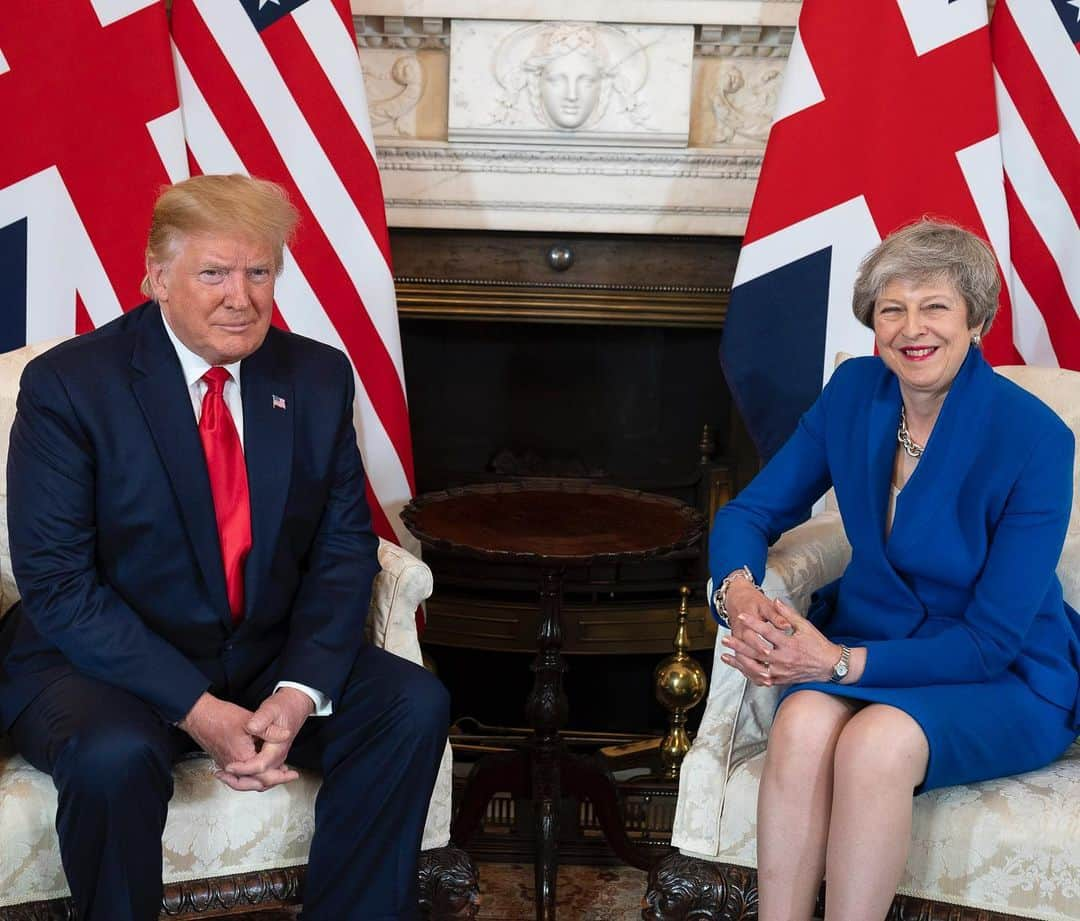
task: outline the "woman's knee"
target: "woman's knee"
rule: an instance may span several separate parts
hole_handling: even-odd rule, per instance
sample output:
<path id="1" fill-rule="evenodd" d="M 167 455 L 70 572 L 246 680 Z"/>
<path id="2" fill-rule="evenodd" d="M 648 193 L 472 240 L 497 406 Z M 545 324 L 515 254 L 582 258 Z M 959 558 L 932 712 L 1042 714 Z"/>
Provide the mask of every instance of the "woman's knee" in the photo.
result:
<path id="1" fill-rule="evenodd" d="M 805 753 L 816 752 L 831 752 L 841 729 L 852 717 L 854 709 L 848 701 L 817 691 L 806 690 L 793 693 L 784 700 L 778 710 L 769 737 L 769 750 L 782 748 Z"/>
<path id="2" fill-rule="evenodd" d="M 929 758 L 929 745 L 925 734 L 916 720 L 902 710 L 886 705 L 873 705 L 867 707 L 845 725 L 836 746 L 834 758 L 834 773 L 838 781 L 874 786 L 896 784 L 913 790 L 925 776 Z"/>

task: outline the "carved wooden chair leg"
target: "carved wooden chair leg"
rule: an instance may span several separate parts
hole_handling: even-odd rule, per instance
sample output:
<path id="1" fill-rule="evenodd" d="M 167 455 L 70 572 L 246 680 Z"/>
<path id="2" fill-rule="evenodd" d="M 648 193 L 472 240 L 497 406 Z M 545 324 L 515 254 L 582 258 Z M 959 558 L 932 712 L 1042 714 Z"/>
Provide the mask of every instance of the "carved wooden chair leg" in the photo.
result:
<path id="1" fill-rule="evenodd" d="M 641 918 L 645 921 L 704 921 L 714 919 L 725 921 L 757 921 L 757 899 L 756 876 L 753 871 L 685 856 L 675 851 L 655 864 L 650 872 Z"/>
<path id="2" fill-rule="evenodd" d="M 421 918 L 425 921 L 473 921 L 477 916 L 480 904 L 478 869 L 465 851 L 451 845 L 421 852 L 419 866 L 419 902 Z"/>

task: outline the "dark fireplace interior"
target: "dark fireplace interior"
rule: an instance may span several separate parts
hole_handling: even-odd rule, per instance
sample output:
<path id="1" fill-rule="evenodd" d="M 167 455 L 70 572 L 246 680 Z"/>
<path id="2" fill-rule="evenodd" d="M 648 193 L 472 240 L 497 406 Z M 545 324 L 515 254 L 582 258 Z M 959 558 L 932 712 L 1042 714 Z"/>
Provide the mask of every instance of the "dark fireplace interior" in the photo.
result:
<path id="1" fill-rule="evenodd" d="M 717 357 L 737 240 L 708 238 L 650 238 L 395 230 L 393 242 L 418 494 L 473 483 L 537 477 L 581 478 L 673 496 L 710 513 L 757 463 L 740 434 Z M 663 733 L 668 715 L 654 698 L 652 670 L 671 649 L 680 582 L 695 583 L 693 637 L 698 660 L 709 669 L 713 634 L 705 622 L 702 559 L 691 577 L 672 568 L 627 573 L 628 583 L 602 596 L 583 588 L 567 600 L 585 618 L 611 616 L 628 627 L 595 643 L 574 643 L 572 626 L 567 637 L 570 729 Z M 425 648 L 451 692 L 453 717 L 501 727 L 524 725 L 523 704 L 532 682 L 530 664 L 536 592 L 490 589 L 462 577 L 452 560 L 428 555 L 437 583 L 429 608 Z M 502 622 L 521 621 L 513 640 L 490 640 L 484 626 L 489 615 Z"/>
<path id="2" fill-rule="evenodd" d="M 516 476 L 582 476 L 694 500 L 686 490 L 697 474 L 703 424 L 724 433 L 728 426 L 728 397 L 718 360 L 719 330 L 650 327 L 407 320 L 402 325 L 418 491 L 437 490 L 466 483 Z"/>

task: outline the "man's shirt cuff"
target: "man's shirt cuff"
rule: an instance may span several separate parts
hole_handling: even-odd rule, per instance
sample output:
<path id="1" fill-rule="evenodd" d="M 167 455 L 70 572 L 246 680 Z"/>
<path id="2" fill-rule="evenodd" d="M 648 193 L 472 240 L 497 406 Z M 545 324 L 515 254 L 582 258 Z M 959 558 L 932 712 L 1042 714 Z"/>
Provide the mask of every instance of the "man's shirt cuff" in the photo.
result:
<path id="1" fill-rule="evenodd" d="M 328 716 L 332 714 L 332 702 L 326 695 L 319 691 L 303 684 L 289 681 L 280 681 L 275 685 L 274 692 L 284 687 L 292 688 L 300 691 L 310 697 L 314 704 L 315 709 L 312 716 Z"/>

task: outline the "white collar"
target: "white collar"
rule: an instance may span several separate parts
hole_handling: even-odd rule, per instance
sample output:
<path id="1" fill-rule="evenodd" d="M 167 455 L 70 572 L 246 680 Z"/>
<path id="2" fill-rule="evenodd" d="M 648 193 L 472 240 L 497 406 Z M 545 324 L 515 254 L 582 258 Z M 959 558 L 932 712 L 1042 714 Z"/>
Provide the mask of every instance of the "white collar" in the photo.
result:
<path id="1" fill-rule="evenodd" d="M 190 350 L 177 336 L 166 319 L 163 309 L 161 315 L 167 334 L 173 346 L 181 365 L 185 382 L 189 389 L 202 378 L 211 365 L 202 358 Z M 240 383 L 240 361 L 221 366 L 228 371 L 237 387 Z"/>

